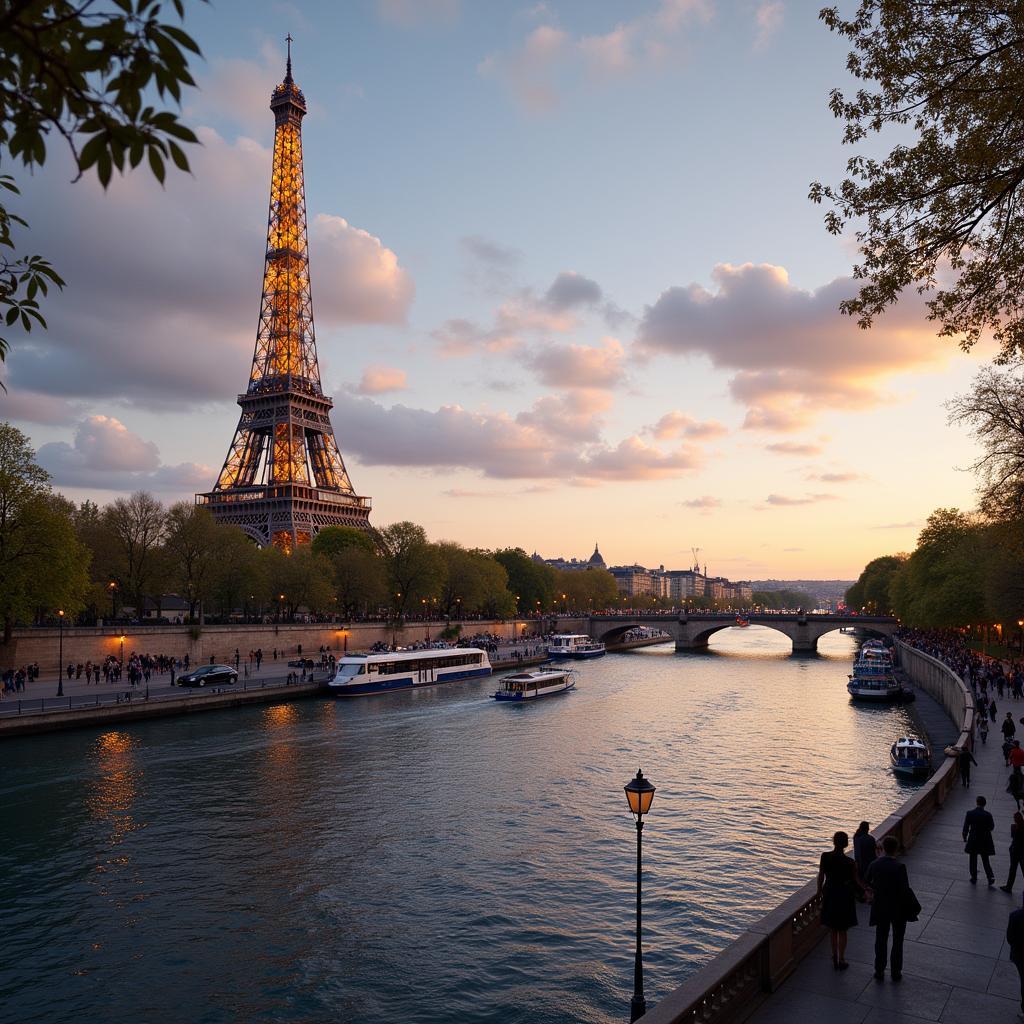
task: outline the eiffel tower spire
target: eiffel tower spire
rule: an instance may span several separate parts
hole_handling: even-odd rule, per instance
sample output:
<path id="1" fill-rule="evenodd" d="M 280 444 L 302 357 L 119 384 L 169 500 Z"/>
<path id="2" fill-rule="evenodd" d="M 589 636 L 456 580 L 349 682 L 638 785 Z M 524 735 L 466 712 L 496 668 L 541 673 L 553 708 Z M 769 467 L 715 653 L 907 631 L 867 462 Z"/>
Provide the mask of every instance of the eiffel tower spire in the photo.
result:
<path id="1" fill-rule="evenodd" d="M 334 403 L 322 393 L 316 347 L 309 270 L 301 134 L 301 121 L 306 112 L 305 97 L 293 81 L 289 35 L 286 76 L 272 93 L 270 107 L 276 118 L 267 242 L 259 323 L 248 387 L 237 399 L 242 411 L 232 444 L 212 492 L 197 495 L 197 502 L 208 506 L 218 521 L 237 525 L 261 545 L 274 544 L 290 552 L 296 544 L 308 543 L 321 527 L 329 525 L 367 526 L 371 502 L 355 494 L 332 430 L 329 413 Z"/>

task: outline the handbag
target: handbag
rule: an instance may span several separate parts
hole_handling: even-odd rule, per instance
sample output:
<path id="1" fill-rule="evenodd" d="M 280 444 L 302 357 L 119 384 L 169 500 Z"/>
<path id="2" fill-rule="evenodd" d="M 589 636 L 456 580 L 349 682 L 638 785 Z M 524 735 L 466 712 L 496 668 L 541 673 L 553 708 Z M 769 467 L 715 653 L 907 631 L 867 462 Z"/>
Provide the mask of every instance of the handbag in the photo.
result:
<path id="1" fill-rule="evenodd" d="M 922 908 L 912 888 L 908 885 L 901 899 L 902 908 L 907 922 L 916 922 L 919 918 Z"/>

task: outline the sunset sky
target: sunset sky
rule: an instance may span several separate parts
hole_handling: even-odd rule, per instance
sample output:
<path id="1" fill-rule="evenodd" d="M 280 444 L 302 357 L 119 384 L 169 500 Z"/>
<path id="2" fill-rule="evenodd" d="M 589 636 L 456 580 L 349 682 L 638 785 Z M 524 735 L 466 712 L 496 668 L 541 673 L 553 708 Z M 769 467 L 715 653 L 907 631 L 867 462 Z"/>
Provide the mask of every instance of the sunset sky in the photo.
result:
<path id="1" fill-rule="evenodd" d="M 220 1 L 189 7 L 187 26 L 205 52 L 183 112 L 204 143 L 191 154 L 194 176 L 176 176 L 162 189 L 142 173 L 114 182 L 106 195 L 91 178 L 73 185 L 70 162 L 54 142 L 45 171 L 19 177 L 24 195 L 15 207 L 33 226 L 23 248 L 49 256 L 69 286 L 46 304 L 50 332 L 11 337 L 4 415 L 28 433 L 59 490 L 101 502 L 142 487 L 169 501 L 212 487 L 239 417 L 235 398 L 246 384 L 259 308 L 273 132 L 268 95 L 284 74 L 284 35 L 294 35 L 294 73 L 310 108 L 303 127 L 313 295 L 322 378 L 335 403 L 333 425 L 356 490 L 373 498 L 375 524 L 414 519 L 434 538 L 586 558 L 597 540 L 607 561 L 686 567 L 697 545 L 711 573 L 740 578 L 852 577 L 875 555 L 910 549 L 927 514 L 938 505 L 971 506 L 973 444 L 961 428 L 947 426 L 944 402 L 966 387 L 987 353 L 965 356 L 931 329 L 915 295 L 864 333 L 836 310 L 851 288 L 852 240 L 829 236 L 807 194 L 811 180 L 837 181 L 847 156 L 826 99 L 844 79 L 845 46 L 818 23 L 812 0 L 345 0 L 341 3 Z"/>

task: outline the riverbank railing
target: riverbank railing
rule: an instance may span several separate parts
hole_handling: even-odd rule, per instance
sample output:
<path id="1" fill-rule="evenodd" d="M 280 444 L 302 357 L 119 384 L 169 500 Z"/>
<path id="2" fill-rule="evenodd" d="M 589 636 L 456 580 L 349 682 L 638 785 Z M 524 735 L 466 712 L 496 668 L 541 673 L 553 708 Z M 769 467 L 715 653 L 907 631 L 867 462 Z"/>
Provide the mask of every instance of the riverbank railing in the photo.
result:
<path id="1" fill-rule="evenodd" d="M 737 939 L 679 987 L 668 994 L 644 1016 L 644 1024 L 740 1024 L 795 970 L 826 934 L 820 923 L 820 902 L 815 881 L 811 881 L 758 921 L 750 925 Z M 957 746 L 972 745 L 974 718 L 972 694 L 960 678 L 945 663 L 897 641 L 901 664 L 911 681 L 939 703 L 960 730 Z M 910 847 L 933 814 L 944 802 L 957 780 L 956 758 L 947 757 L 926 783 L 873 832 L 880 842 L 885 836 L 896 835 L 904 849 Z"/>

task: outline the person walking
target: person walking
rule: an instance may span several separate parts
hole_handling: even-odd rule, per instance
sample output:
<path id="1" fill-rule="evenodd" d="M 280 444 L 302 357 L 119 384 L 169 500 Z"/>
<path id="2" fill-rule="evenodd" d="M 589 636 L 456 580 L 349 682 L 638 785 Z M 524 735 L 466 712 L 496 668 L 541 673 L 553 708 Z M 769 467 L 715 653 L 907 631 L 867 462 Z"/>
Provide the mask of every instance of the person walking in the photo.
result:
<path id="1" fill-rule="evenodd" d="M 873 894 L 869 923 L 876 927 L 875 946 L 874 977 L 882 981 L 888 960 L 893 981 L 899 981 L 902 976 L 904 938 L 908 916 L 908 898 L 910 887 L 906 866 L 895 859 L 899 840 L 894 836 L 886 836 L 882 843 L 883 854 L 870 865 L 865 879 Z M 888 946 L 890 929 L 892 933 L 892 948 L 890 957 Z"/>
<path id="2" fill-rule="evenodd" d="M 1001 724 L 1001 729 L 1005 741 L 1012 741 L 1015 735 L 1016 730 L 1016 726 L 1013 720 L 1012 712 L 1007 712 Z M 995 716 L 990 716 L 991 720 L 995 720 Z"/>
<path id="3" fill-rule="evenodd" d="M 979 723 L 979 734 L 983 745 L 987 745 L 987 739 L 989 731 L 989 718 L 985 715 L 981 715 Z"/>
<path id="4" fill-rule="evenodd" d="M 1021 1004 L 1020 1015 L 1024 1018 L 1024 908 L 1019 908 L 1009 914 L 1006 933 L 1006 941 L 1009 947 L 1009 958 L 1014 964 L 1018 972 L 1021 990 Z"/>
<path id="5" fill-rule="evenodd" d="M 992 836 L 994 828 L 994 821 L 991 813 L 986 810 L 986 800 L 984 796 L 977 796 L 976 807 L 966 813 L 962 833 L 965 844 L 965 851 L 970 856 L 970 880 L 973 885 L 977 883 L 977 862 L 980 855 L 990 888 L 995 884 L 994 873 L 989 859 L 995 852 Z"/>
<path id="6" fill-rule="evenodd" d="M 861 878 L 865 878 L 869 866 L 878 857 L 878 845 L 876 839 L 870 833 L 870 827 L 868 821 L 862 821 L 854 834 L 853 841 L 854 860 Z"/>
<path id="7" fill-rule="evenodd" d="M 817 883 L 817 892 L 822 901 L 821 908 L 821 923 L 830 930 L 830 937 L 833 965 L 835 970 L 846 970 L 849 966 L 845 959 L 848 929 L 858 924 L 854 893 L 856 889 L 864 890 L 855 862 L 844 853 L 850 842 L 846 832 L 838 831 L 833 835 L 833 849 L 821 854 Z"/>
<path id="8" fill-rule="evenodd" d="M 1021 803 L 1024 798 L 1024 776 L 1020 771 L 1014 770 L 1009 777 L 1006 790 L 1016 802 L 1017 807 L 1017 811 L 1021 811 Z"/>
<path id="9" fill-rule="evenodd" d="M 978 764 L 971 751 L 965 745 L 958 755 L 958 765 L 962 786 L 965 788 L 970 786 L 971 768 L 972 764 L 976 765 Z"/>
<path id="10" fill-rule="evenodd" d="M 1024 878 L 1024 817 L 1019 810 L 1014 814 L 1010 829 L 1010 844 L 1009 848 L 1010 866 L 1006 884 L 1000 887 L 1003 892 L 1011 893 L 1019 866 L 1022 870 L 1022 878 Z"/>

